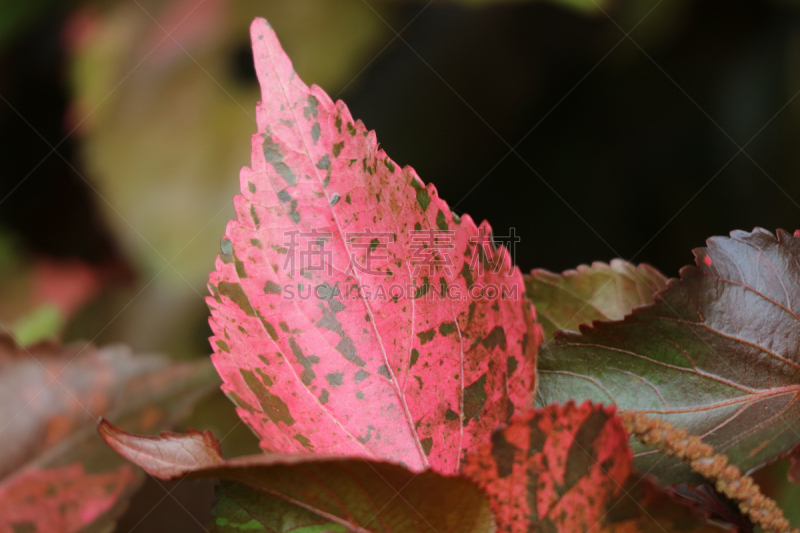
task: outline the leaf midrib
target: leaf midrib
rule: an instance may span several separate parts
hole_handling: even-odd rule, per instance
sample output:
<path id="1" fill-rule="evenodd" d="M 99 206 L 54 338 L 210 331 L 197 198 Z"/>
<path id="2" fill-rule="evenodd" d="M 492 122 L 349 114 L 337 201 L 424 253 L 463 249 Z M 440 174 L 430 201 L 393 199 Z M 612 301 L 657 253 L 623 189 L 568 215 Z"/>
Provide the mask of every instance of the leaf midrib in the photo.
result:
<path id="1" fill-rule="evenodd" d="M 365 298 L 364 305 L 371 318 L 370 322 L 379 344 L 387 370 L 392 377 L 391 381 L 397 397 L 403 406 L 405 417 L 410 433 L 413 438 L 422 463 L 426 467 L 430 466 L 423 450 L 419 437 L 414 429 L 414 424 L 405 397 L 399 387 L 398 381 L 394 373 L 393 366 L 389 361 L 385 346 L 377 326 L 372 308 Z M 268 59 L 272 65 L 278 82 L 281 88 L 284 99 L 287 104 L 287 108 L 294 118 L 294 126 L 298 131 L 299 137 L 305 149 L 305 154 L 314 169 L 314 174 L 318 185 L 324 195 L 328 205 L 330 206 L 330 198 L 319 176 L 319 170 L 309 156 L 310 152 L 305 138 L 299 130 L 297 117 L 294 109 L 290 104 L 283 81 L 277 73 L 272 55 L 272 49 L 269 48 Z M 347 243 L 338 217 L 334 210 L 330 209 L 342 242 L 347 250 Z M 318 399 L 311 394 L 324 411 L 340 425 L 349 434 L 351 433 L 344 428 L 339 420 L 320 404 Z M 360 274 L 354 268 L 354 274 L 361 285 Z M 362 444 L 365 450 L 370 451 L 363 442 Z M 263 38 L 263 30 L 260 28 L 261 35 Z"/>

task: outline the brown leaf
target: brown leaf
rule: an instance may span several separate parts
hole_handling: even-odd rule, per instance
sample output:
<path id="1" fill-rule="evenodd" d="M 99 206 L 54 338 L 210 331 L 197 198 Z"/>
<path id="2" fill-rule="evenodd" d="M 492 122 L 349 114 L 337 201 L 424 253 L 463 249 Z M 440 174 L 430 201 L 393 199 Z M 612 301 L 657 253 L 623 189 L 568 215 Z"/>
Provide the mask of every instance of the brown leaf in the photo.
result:
<path id="1" fill-rule="evenodd" d="M 242 531 L 244 524 L 253 529 L 273 530 L 282 525 L 300 523 L 320 530 L 395 533 L 444 533 L 449 531 L 463 533 L 488 533 L 495 530 L 487 499 L 475 485 L 462 477 L 447 477 L 429 470 L 416 474 L 403 466 L 386 462 L 317 454 L 288 454 L 268 453 L 225 460 L 220 455 L 217 441 L 207 432 L 193 431 L 186 435 L 164 433 L 159 437 L 132 436 L 103 420 L 97 429 L 109 445 L 156 477 L 168 479 L 184 475 L 195 477 L 216 477 L 237 483 L 224 483 L 219 491 L 216 511 L 218 531 L 227 532 Z"/>

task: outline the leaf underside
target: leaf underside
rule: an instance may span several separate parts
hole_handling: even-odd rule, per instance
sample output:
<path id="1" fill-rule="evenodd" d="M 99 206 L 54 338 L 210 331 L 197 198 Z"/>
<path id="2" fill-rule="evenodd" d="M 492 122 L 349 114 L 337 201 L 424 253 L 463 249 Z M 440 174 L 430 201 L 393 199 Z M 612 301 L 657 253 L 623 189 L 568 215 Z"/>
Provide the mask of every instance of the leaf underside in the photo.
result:
<path id="1" fill-rule="evenodd" d="M 95 416 L 112 416 L 125 428 L 132 431 L 148 431 L 168 425 L 181 415 L 202 395 L 210 391 L 217 384 L 212 367 L 206 364 L 171 365 L 163 358 L 132 355 L 126 348 L 62 347 L 52 344 L 40 344 L 23 349 L 16 346 L 7 337 L 0 339 L 0 425 L 4 430 L 3 453 L 0 457 L 0 533 L 25 531 L 31 533 L 60 532 L 68 533 L 109 531 L 113 526 L 113 520 L 125 507 L 127 500 L 143 480 L 142 474 L 106 446 L 95 432 Z"/>
<path id="2" fill-rule="evenodd" d="M 563 330 L 577 331 L 580 324 L 590 324 L 595 320 L 620 320 L 637 306 L 653 303 L 653 293 L 666 287 L 667 278 L 648 264 L 635 265 L 619 259 L 613 259 L 610 264 L 595 262 L 591 266 L 581 265 L 576 269 L 557 274 L 538 268 L 525 277 L 526 295 L 535 305 L 539 322 L 544 330 L 545 340 L 550 340 L 556 331 Z"/>
<path id="3" fill-rule="evenodd" d="M 635 309 L 633 314 L 618 322 L 599 322 L 580 328 L 581 334 L 562 332 L 540 352 L 540 384 L 538 402 L 542 404 L 574 398 L 616 403 L 619 409 L 633 410 L 662 416 L 708 442 L 746 472 L 792 449 L 800 440 L 800 402 L 800 323 L 796 310 L 800 308 L 800 238 L 778 229 L 777 236 L 758 227 L 751 233 L 736 231 L 729 237 L 709 238 L 707 247 L 694 250 L 697 265 L 682 268 L 679 280 L 670 280 L 666 289 L 656 294 L 654 304 Z M 678 483 L 689 479 L 689 469 L 679 461 L 637 446 L 636 468 L 655 473 L 663 482 Z"/>
<path id="4" fill-rule="evenodd" d="M 354 119 L 343 102 L 334 103 L 320 87 L 307 87 L 296 75 L 268 22 L 258 18 L 250 29 L 263 102 L 257 106 L 258 134 L 253 137 L 252 165 L 240 173 L 241 195 L 234 198 L 237 218 L 229 222 L 215 270 L 209 278 L 213 361 L 224 382 L 223 389 L 237 405 L 239 415 L 260 436 L 263 449 L 282 452 L 327 453 L 398 460 L 415 470 L 430 466 L 444 473 L 457 472 L 464 452 L 486 438 L 496 425 L 530 402 L 535 388 L 535 355 L 538 335 L 519 271 L 512 268 L 508 252 L 479 240 L 490 233 L 487 223 L 477 227 L 469 216 L 456 217 L 430 184 L 426 187 L 410 167 L 400 169 L 378 146 L 375 135 Z M 508 288 L 506 298 L 472 298 L 468 293 L 490 285 Z M 310 249 L 329 251 L 305 263 L 300 252 Z M 420 232 L 432 232 L 441 240 L 422 246 Z M 292 231 L 325 235 L 311 240 L 290 237 Z M 462 297 L 443 299 L 434 296 L 448 290 Z M 371 297 L 358 297 L 368 285 Z M 434 258 L 420 267 L 419 257 Z"/>
<path id="5" fill-rule="evenodd" d="M 552 405 L 515 418 L 509 426 L 495 432 L 491 443 L 481 446 L 478 451 L 468 456 L 463 473 L 473 479 L 487 492 L 498 523 L 499 531 L 518 533 L 539 531 L 558 532 L 592 531 L 597 533 L 682 531 L 694 533 L 719 531 L 706 524 L 706 520 L 672 499 L 649 479 L 632 472 L 630 450 L 627 445 L 628 437 L 613 409 L 586 402 L 579 406 L 571 402 L 562 406 Z"/>

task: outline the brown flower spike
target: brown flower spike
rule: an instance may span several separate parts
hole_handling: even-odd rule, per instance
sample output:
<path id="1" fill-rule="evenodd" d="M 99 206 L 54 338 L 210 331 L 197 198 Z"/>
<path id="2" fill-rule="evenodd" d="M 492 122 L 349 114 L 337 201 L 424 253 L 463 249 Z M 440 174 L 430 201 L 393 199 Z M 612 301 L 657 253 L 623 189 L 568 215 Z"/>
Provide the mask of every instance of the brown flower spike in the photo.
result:
<path id="1" fill-rule="evenodd" d="M 775 501 L 761 493 L 760 489 L 749 476 L 742 475 L 738 467 L 728 464 L 728 457 L 722 454 L 715 454 L 714 448 L 696 436 L 689 435 L 685 429 L 675 427 L 669 422 L 632 411 L 623 411 L 619 413 L 627 431 L 633 435 L 643 443 L 657 448 L 670 456 L 674 456 L 688 463 L 693 470 L 715 483 L 717 490 L 737 502 L 739 507 L 753 522 L 769 532 L 784 533 L 800 533 L 800 529 L 792 527 Z"/>

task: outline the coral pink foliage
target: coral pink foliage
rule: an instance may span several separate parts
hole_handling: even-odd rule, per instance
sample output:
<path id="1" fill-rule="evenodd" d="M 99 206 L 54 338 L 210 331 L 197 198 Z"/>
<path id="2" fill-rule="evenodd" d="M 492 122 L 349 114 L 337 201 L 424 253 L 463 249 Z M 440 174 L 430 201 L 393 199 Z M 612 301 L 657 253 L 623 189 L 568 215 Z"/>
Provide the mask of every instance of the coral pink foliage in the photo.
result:
<path id="1" fill-rule="evenodd" d="M 530 304 L 525 302 L 523 281 L 505 249 L 493 247 L 490 226 L 453 214 L 432 185 L 425 186 L 411 167 L 400 168 L 378 146 L 375 134 L 353 118 L 343 102 L 334 103 L 322 89 L 303 84 L 267 22 L 259 18 L 250 29 L 263 100 L 257 107 L 258 134 L 254 135 L 251 167 L 240 171 L 241 195 L 234 198 L 237 218 L 229 222 L 215 270 L 209 278 L 213 360 L 224 381 L 223 390 L 237 403 L 239 415 L 260 435 L 262 447 L 271 451 L 329 453 L 391 459 L 418 470 L 429 466 L 446 473 L 458 471 L 465 451 L 486 440 L 497 425 L 531 403 L 535 382 L 535 352 L 540 337 Z"/>
<path id="2" fill-rule="evenodd" d="M 43 470 L 32 468 L 17 475 L 9 482 L 0 487 L 0 533 L 14 533 L 22 531 L 74 533 L 82 530 L 116 505 L 120 497 L 135 480 L 135 471 L 131 465 L 121 465 L 116 470 L 99 473 L 86 473 L 82 464 L 73 464 L 59 468 Z"/>

